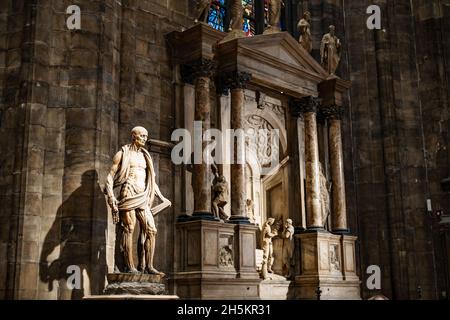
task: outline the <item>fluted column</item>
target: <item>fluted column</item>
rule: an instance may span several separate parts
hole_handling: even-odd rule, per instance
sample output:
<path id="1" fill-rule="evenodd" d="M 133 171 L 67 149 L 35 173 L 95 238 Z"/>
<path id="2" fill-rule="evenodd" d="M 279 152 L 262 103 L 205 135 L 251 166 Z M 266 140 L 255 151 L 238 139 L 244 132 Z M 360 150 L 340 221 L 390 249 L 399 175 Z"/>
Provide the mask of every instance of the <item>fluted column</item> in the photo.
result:
<path id="1" fill-rule="evenodd" d="M 194 127 L 194 139 L 200 139 L 206 130 L 210 129 L 210 116 L 211 112 L 210 99 L 210 89 L 211 79 L 214 74 L 216 66 L 215 60 L 201 59 L 181 67 L 181 74 L 184 81 L 188 83 L 193 83 L 195 87 L 195 101 L 194 120 L 202 123 L 201 131 L 196 131 L 197 127 Z M 194 152 L 193 176 L 192 181 L 194 197 L 194 212 L 192 216 L 203 219 L 214 219 L 211 209 L 211 184 L 212 178 L 210 165 L 205 162 L 203 158 L 203 153 L 208 143 L 203 141 L 201 147 L 201 152 Z"/>
<path id="2" fill-rule="evenodd" d="M 320 189 L 319 152 L 318 146 L 317 123 L 316 116 L 319 103 L 319 99 L 312 97 L 306 97 L 298 100 L 298 106 L 303 114 L 305 130 L 305 157 L 306 179 L 306 193 L 307 215 L 307 229 L 322 229 L 324 225 L 322 217 Z"/>
<path id="3" fill-rule="evenodd" d="M 333 203 L 331 215 L 332 221 L 332 231 L 335 233 L 344 233 L 348 232 L 346 209 L 345 182 L 343 162 L 343 153 L 341 131 L 341 109 L 337 106 L 331 106 L 329 107 L 323 108 L 323 112 L 328 121 L 329 148 L 332 183 L 332 203 Z"/>
<path id="4" fill-rule="evenodd" d="M 251 77 L 250 73 L 242 72 L 231 72 L 224 75 L 226 86 L 231 90 L 231 129 L 233 129 L 235 134 L 233 141 L 234 148 L 233 148 L 231 168 L 231 216 L 228 222 L 235 223 L 243 223 L 250 224 L 246 211 L 246 198 L 245 161 L 245 153 L 244 116 L 244 91 L 247 84 Z"/>

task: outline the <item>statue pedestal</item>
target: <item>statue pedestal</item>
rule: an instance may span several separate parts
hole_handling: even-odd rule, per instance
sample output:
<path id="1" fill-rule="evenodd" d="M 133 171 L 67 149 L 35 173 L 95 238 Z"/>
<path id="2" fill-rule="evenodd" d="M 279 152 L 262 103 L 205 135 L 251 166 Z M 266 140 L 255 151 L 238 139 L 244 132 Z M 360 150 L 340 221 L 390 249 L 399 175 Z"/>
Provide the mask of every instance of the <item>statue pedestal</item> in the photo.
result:
<path id="1" fill-rule="evenodd" d="M 256 259 L 255 255 L 257 226 L 249 225 L 238 225 L 214 221 L 202 220 L 177 222 L 177 258 L 175 280 L 177 294 L 183 299 L 259 299 L 259 293 L 258 286 L 260 282 L 259 275 L 256 270 Z"/>
<path id="2" fill-rule="evenodd" d="M 347 299 L 360 300 L 360 281 L 356 273 L 355 246 L 356 237 L 345 235 L 337 235 L 326 232 L 306 232 L 295 236 L 300 239 L 300 247 L 301 271 L 300 275 L 295 277 L 295 297 L 299 299 L 317 299 L 316 289 L 320 287 L 322 300 L 330 300 L 334 299 L 341 300 Z"/>
<path id="3" fill-rule="evenodd" d="M 161 275 L 145 274 L 114 273 L 107 275 L 108 284 L 104 291 L 103 295 L 95 296 L 90 296 L 83 298 L 86 300 L 169 300 L 178 299 L 177 296 L 168 295 L 164 281 Z"/>
<path id="4" fill-rule="evenodd" d="M 162 275 L 144 274 L 113 273 L 107 275 L 108 284 L 104 291 L 104 295 L 121 295 L 125 294 L 138 295 L 162 295 L 166 294 L 166 287 L 161 276 Z"/>
<path id="5" fill-rule="evenodd" d="M 290 289 L 292 290 L 291 285 L 291 281 L 286 279 L 286 278 L 279 275 L 273 274 L 268 274 L 268 279 L 263 280 L 260 284 L 260 298 L 263 300 L 285 300 L 290 299 L 291 294 Z"/>

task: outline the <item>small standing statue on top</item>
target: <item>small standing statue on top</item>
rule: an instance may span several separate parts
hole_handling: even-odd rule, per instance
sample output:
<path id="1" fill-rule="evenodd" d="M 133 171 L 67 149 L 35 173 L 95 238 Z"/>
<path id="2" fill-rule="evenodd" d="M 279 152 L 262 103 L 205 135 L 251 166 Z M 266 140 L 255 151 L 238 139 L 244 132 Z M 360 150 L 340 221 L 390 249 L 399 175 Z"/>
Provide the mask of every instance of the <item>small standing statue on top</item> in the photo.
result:
<path id="1" fill-rule="evenodd" d="M 195 19 L 195 23 L 202 22 L 207 22 L 208 15 L 211 7 L 211 0 L 197 0 L 196 3 L 197 18 Z"/>
<path id="2" fill-rule="evenodd" d="M 335 32 L 335 26 L 330 24 L 329 29 L 329 33 L 325 34 L 322 39 L 320 51 L 321 55 L 321 63 L 324 68 L 330 75 L 334 75 L 339 64 L 341 55 L 341 44 L 340 39 L 336 37 Z"/>
<path id="3" fill-rule="evenodd" d="M 309 53 L 311 53 L 313 45 L 312 42 L 312 38 L 311 31 L 310 27 L 311 15 L 309 11 L 307 11 L 303 14 L 303 18 L 299 21 L 297 27 L 300 33 L 300 36 L 299 41 L 303 48 Z"/>
<path id="4" fill-rule="evenodd" d="M 276 33 L 281 31 L 280 27 L 281 9 L 284 4 L 282 0 L 269 0 L 268 16 L 267 27 L 265 31 L 264 30 L 264 34 Z"/>
<path id="5" fill-rule="evenodd" d="M 215 177 L 213 181 L 212 192 L 212 211 L 215 217 L 225 221 L 229 219 L 229 215 L 225 212 L 224 208 L 228 201 L 229 190 L 227 181 L 223 175 L 219 173 L 217 166 L 213 163 L 211 167 Z"/>
<path id="6" fill-rule="evenodd" d="M 254 209 L 254 204 L 252 199 L 247 199 L 246 202 L 246 210 L 247 216 L 252 224 L 256 222 L 255 218 Z"/>

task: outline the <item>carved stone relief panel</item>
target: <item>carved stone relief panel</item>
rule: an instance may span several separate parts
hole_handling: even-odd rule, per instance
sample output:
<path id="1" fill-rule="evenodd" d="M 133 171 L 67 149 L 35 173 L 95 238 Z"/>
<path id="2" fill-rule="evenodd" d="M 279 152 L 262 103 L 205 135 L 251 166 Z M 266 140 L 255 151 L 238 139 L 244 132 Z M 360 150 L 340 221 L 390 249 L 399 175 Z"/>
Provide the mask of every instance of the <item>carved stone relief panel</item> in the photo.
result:
<path id="1" fill-rule="evenodd" d="M 330 244 L 330 251 L 329 255 L 330 263 L 330 269 L 332 272 L 335 271 L 340 271 L 341 269 L 340 259 L 339 246 L 337 245 L 332 244 L 331 246 Z"/>
<path id="2" fill-rule="evenodd" d="M 233 254 L 233 236 L 229 235 L 220 235 L 219 242 L 219 267 L 224 268 L 233 267 L 234 265 Z"/>
<path id="3" fill-rule="evenodd" d="M 274 155 L 279 154 L 279 145 L 272 140 L 278 138 L 274 132 L 274 127 L 266 120 L 258 115 L 254 114 L 247 117 L 246 120 L 247 135 L 246 140 L 247 147 L 254 151 L 257 155 L 259 162 L 261 166 L 266 166 L 271 164 Z"/>

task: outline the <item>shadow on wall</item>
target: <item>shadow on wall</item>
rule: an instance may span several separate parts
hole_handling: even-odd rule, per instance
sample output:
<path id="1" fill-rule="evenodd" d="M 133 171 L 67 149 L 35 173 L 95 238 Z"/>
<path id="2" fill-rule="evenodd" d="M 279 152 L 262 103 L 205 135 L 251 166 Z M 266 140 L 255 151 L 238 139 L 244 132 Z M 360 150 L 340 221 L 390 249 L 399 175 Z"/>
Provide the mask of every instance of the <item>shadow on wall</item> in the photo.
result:
<path id="1" fill-rule="evenodd" d="M 79 299 L 88 294 L 101 294 L 105 284 L 105 277 L 107 272 L 106 253 L 107 209 L 105 198 L 98 181 L 98 174 L 94 169 L 84 172 L 81 178 L 81 184 L 57 210 L 56 217 L 44 240 L 40 260 L 40 280 L 48 284 L 48 291 L 58 290 L 57 299 Z M 67 273 L 68 266 L 78 266 L 80 271 L 80 288 L 69 289 L 66 282 L 74 272 Z M 60 284 L 54 289 L 54 280 Z"/>

